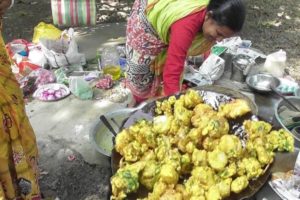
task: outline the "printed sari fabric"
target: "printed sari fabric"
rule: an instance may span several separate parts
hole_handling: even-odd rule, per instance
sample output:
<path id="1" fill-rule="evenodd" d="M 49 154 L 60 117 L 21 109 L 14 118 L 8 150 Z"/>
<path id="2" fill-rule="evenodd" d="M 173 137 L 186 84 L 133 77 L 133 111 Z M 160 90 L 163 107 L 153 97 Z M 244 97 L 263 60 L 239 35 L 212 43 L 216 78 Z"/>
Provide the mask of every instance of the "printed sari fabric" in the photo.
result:
<path id="1" fill-rule="evenodd" d="M 128 19 L 126 35 L 127 39 L 126 44 L 127 63 L 126 78 L 127 87 L 132 91 L 133 95 L 139 99 L 145 99 L 159 95 L 160 95 L 163 88 L 162 79 L 163 67 L 165 62 L 167 49 L 169 40 L 168 36 L 168 32 L 172 24 L 178 20 L 188 15 L 205 9 L 208 2 L 208 0 L 136 0 L 133 6 L 132 11 Z M 210 49 L 213 43 L 205 39 L 201 33 L 194 39 L 193 43 L 188 52 L 188 56 L 199 55 Z M 171 12 L 165 12 L 170 9 L 174 11 Z"/>
<path id="2" fill-rule="evenodd" d="M 22 92 L 21 91 L 17 82 L 11 70 L 9 58 L 7 55 L 2 36 L 0 36 L 0 200 L 10 200 L 14 199 L 21 200 L 37 200 L 41 199 L 38 185 L 37 174 L 37 147 L 34 133 L 27 116 L 26 115 Z"/>

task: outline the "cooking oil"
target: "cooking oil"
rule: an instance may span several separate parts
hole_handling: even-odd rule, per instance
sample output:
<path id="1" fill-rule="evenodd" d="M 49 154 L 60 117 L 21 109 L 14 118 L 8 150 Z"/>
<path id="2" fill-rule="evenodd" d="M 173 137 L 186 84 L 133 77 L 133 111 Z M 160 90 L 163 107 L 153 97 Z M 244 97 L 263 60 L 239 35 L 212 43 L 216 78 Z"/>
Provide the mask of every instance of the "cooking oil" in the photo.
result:
<path id="1" fill-rule="evenodd" d="M 108 74 L 111 75 L 113 80 L 118 80 L 120 78 L 121 74 L 122 70 L 121 72 L 121 68 L 120 66 L 112 65 L 108 65 L 103 68 L 103 72 L 104 74 Z"/>

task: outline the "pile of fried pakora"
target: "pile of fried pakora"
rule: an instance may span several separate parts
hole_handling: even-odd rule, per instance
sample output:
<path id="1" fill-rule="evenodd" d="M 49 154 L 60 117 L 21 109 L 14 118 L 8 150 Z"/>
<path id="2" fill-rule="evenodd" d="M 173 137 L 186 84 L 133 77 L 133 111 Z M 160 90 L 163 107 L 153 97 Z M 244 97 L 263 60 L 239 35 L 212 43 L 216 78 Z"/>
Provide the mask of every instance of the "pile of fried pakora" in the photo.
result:
<path id="1" fill-rule="evenodd" d="M 274 151 L 294 151 L 294 138 L 283 129 L 277 131 L 271 130 L 273 126 L 263 121 L 257 121 L 245 120 L 243 125 L 247 135 L 247 141 L 244 147 L 239 138 L 231 133 L 228 120 L 235 119 L 252 111 L 245 100 L 237 99 L 220 106 L 217 111 L 203 102 L 202 98 L 197 91 L 189 90 L 186 94 L 182 95 L 177 99 L 173 96 L 161 102 L 156 102 L 156 116 L 153 121 L 141 121 L 122 131 L 117 135 L 115 148 L 122 156 L 119 169 L 111 179 L 112 191 L 111 199 L 125 199 L 129 193 L 136 192 L 142 183 L 150 192 L 145 200 L 220 200 L 227 197 L 232 193 L 239 193 L 247 187 L 250 180 L 254 180 L 261 176 L 268 165 L 273 161 Z"/>

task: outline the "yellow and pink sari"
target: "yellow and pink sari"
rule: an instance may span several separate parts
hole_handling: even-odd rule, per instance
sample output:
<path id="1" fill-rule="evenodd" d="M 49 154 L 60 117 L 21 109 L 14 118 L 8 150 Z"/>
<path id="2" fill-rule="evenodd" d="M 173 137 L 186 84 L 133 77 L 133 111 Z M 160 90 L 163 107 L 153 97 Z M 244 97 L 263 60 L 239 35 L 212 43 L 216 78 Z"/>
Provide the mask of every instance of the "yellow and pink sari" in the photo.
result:
<path id="1" fill-rule="evenodd" d="M 37 174 L 37 158 L 38 154 L 36 141 L 34 133 L 27 116 L 26 115 L 22 92 L 21 91 L 17 82 L 11 70 L 9 58 L 6 52 L 5 46 L 1 34 L 0 36 L 0 200 L 37 200 L 41 199 L 38 185 Z"/>

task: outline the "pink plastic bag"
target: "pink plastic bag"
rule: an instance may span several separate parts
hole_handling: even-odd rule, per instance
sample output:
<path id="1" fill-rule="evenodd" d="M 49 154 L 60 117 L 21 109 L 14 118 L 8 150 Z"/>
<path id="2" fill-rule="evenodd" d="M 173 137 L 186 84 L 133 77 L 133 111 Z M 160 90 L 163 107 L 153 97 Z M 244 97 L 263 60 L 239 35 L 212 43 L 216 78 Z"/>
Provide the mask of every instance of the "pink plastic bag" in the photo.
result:
<path id="1" fill-rule="evenodd" d="M 40 68 L 42 69 L 37 70 L 32 72 L 32 75 L 37 77 L 36 81 L 35 82 L 36 87 L 40 87 L 38 86 L 42 85 L 55 82 L 56 81 L 56 77 L 54 73 L 48 70 L 44 69 Z"/>

